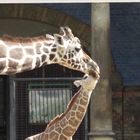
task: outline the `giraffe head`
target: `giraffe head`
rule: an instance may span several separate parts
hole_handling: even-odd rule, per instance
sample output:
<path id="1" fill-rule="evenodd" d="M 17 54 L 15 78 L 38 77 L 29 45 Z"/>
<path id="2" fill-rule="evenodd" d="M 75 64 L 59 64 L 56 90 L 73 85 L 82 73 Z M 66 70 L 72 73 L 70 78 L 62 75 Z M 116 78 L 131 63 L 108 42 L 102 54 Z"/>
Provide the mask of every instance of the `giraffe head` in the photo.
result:
<path id="1" fill-rule="evenodd" d="M 84 52 L 81 46 L 81 43 L 79 39 L 73 35 L 73 34 L 70 28 L 68 27 L 60 27 L 60 34 L 54 34 L 55 45 L 58 47 L 58 51 L 59 58 L 58 58 L 56 63 L 57 63 L 66 67 L 83 72 L 84 73 L 91 75 L 94 77 L 100 78 L 99 77 L 99 73 L 100 73 L 98 65 Z"/>

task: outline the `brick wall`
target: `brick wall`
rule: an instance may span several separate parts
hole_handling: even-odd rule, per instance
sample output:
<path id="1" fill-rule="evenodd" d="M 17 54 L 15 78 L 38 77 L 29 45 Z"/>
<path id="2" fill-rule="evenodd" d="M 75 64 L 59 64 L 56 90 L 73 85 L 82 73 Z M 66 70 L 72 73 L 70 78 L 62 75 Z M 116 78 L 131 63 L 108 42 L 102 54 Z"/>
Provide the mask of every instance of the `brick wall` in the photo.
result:
<path id="1" fill-rule="evenodd" d="M 111 10 L 111 46 L 115 68 L 120 74 L 116 73 L 116 74 L 112 76 L 112 89 L 114 90 L 112 99 L 113 101 L 113 128 L 116 133 L 116 140 L 139 140 L 140 138 L 140 89 L 134 88 L 134 86 L 136 86 L 140 87 L 140 67 L 139 63 L 140 59 L 139 55 L 140 51 L 140 45 L 139 36 L 140 30 L 139 26 L 140 20 L 140 4 L 128 3 L 117 3 L 115 4 L 111 4 L 110 8 Z M 122 85 L 126 86 L 125 87 L 124 89 Z M 121 77 L 122 81 L 120 81 L 120 77 Z"/>
<path id="2" fill-rule="evenodd" d="M 130 90 L 125 89 L 124 91 L 114 91 L 113 94 L 113 129 L 115 131 L 116 135 L 116 140 L 139 140 L 140 138 L 140 103 L 140 90 L 135 91 L 135 90 L 132 89 Z"/>

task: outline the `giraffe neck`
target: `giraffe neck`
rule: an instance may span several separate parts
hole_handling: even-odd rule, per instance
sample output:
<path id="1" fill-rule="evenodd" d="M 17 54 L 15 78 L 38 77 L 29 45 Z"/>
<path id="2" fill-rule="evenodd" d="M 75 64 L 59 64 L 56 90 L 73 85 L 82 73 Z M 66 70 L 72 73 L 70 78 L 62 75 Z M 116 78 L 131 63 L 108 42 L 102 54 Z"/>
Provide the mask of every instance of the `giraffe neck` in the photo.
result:
<path id="1" fill-rule="evenodd" d="M 73 97 L 70 102 L 66 111 L 61 115 L 57 117 L 53 120 L 50 123 L 47 128 L 45 132 L 48 133 L 48 137 L 51 139 L 54 139 L 50 137 L 54 137 L 57 140 L 69 139 L 70 138 L 74 135 L 83 119 L 87 110 L 87 109 L 89 102 L 92 91 L 90 92 L 86 92 L 82 87 Z M 58 138 L 58 134 L 60 134 L 59 136 Z M 53 134 L 53 135 L 50 134 L 54 133 Z"/>
<path id="2" fill-rule="evenodd" d="M 2 74 L 7 75 L 19 73 L 26 71 L 32 70 L 36 68 L 43 66 L 41 65 L 46 65 L 56 63 L 63 66 L 86 73 L 93 76 L 94 77 L 98 78 L 99 76 L 99 68 L 97 64 L 89 57 L 85 54 L 81 48 L 79 49 L 80 44 L 76 45 L 77 44 L 74 39 L 74 41 L 68 40 L 63 37 L 63 36 L 56 34 L 53 36 L 47 34 L 46 36 L 41 36 L 29 38 L 17 38 L 9 36 L 7 37 L 0 37 L 0 75 Z"/>
<path id="3" fill-rule="evenodd" d="M 24 39 L 24 42 L 21 41 L 23 40 L 19 40 L 18 42 L 9 39 L 5 40 L 0 39 L 0 65 L 0 74 L 8 75 L 11 74 L 19 73 L 25 71 L 27 71 L 40 67 L 45 64 L 50 64 L 55 63 L 55 62 L 57 58 L 55 58 L 55 54 L 57 50 L 57 48 L 54 48 L 54 40 L 48 40 L 48 39 L 44 37 L 43 39 L 39 39 L 39 38 L 35 40 L 35 38 L 28 40 L 28 41 Z"/>
<path id="4" fill-rule="evenodd" d="M 89 102 L 92 91 L 88 92 L 86 92 L 82 87 L 72 98 L 65 112 L 59 116 L 58 116 L 51 121 L 48 125 L 45 131 L 41 133 L 27 138 L 26 140 L 72 140 L 72 136 L 74 135 L 82 121 L 84 117 L 87 110 L 87 109 Z"/>
<path id="5" fill-rule="evenodd" d="M 72 140 L 72 137 L 75 133 L 83 119 L 87 110 L 87 109 L 92 92 L 96 85 L 98 81 L 98 79 L 96 79 L 91 76 L 89 76 L 85 75 L 83 79 L 74 81 L 74 83 L 77 87 L 80 86 L 82 86 L 81 87 L 77 93 L 73 96 L 65 112 L 53 119 L 48 125 L 45 131 L 41 133 L 27 138 L 26 140 Z"/>

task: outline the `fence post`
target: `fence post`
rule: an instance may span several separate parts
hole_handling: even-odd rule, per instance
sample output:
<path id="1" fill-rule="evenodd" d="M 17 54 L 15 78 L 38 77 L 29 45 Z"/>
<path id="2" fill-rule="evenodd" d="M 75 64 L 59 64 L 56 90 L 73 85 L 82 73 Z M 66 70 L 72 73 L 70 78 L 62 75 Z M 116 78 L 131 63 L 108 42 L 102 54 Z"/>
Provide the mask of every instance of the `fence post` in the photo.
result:
<path id="1" fill-rule="evenodd" d="M 15 92 L 15 84 L 16 84 L 13 78 L 11 76 L 10 79 L 10 91 L 9 95 L 10 93 L 9 99 L 10 97 L 10 104 L 9 102 L 10 108 L 9 123 L 10 123 L 9 126 L 9 130 L 10 128 L 9 134 L 10 140 L 16 140 L 16 107 Z"/>

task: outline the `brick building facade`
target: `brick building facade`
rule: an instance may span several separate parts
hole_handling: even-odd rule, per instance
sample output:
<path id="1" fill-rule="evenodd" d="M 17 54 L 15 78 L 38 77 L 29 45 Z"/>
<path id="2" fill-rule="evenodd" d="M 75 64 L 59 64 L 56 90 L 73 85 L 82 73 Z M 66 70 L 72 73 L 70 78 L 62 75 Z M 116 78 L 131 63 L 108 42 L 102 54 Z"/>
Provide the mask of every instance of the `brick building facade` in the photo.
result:
<path id="1" fill-rule="evenodd" d="M 140 139 L 140 124 L 139 120 L 140 116 L 139 109 L 140 111 L 140 100 L 139 96 L 140 92 L 140 73 L 139 75 L 140 67 L 139 62 L 140 58 L 139 53 L 140 55 L 140 49 L 139 45 L 140 43 L 139 38 L 139 34 L 140 30 L 139 27 L 140 17 L 139 19 L 140 13 L 140 4 L 129 3 L 127 4 L 121 4 L 117 3 L 119 4 L 112 4 L 110 5 L 111 15 L 111 42 L 112 54 L 115 68 L 118 73 L 113 76 L 114 78 L 114 84 L 112 81 L 113 94 L 112 99 L 113 97 L 113 127 L 116 133 L 116 140 L 120 139 L 129 140 L 133 139 L 136 140 Z"/>

